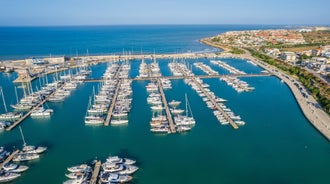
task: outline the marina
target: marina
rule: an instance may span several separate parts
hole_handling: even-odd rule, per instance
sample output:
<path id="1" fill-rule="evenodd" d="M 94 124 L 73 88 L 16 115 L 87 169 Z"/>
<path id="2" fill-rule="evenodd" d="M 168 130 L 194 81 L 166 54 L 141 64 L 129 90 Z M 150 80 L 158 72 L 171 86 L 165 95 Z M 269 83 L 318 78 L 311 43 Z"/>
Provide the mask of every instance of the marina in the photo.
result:
<path id="1" fill-rule="evenodd" d="M 103 164 L 110 155 L 118 155 L 122 158 L 135 158 L 138 169 L 133 175 L 127 174 L 134 171 L 135 167 L 114 166 L 110 164 L 105 167 L 108 171 L 123 169 L 121 173 L 124 177 L 117 174 L 103 174 L 104 181 L 131 181 L 128 183 L 205 183 L 206 179 L 208 183 L 242 183 L 247 181 L 254 183 L 326 183 L 328 167 L 320 167 L 320 165 L 329 165 L 330 161 L 328 155 L 329 143 L 308 121 L 301 110 L 299 104 L 305 104 L 307 108 L 316 110 L 311 116 L 317 121 L 324 117 L 315 115 L 319 109 L 299 96 L 295 99 L 290 89 L 296 89 L 297 95 L 302 94 L 294 83 L 284 79 L 282 83 L 277 76 L 285 78 L 270 69 L 268 73 L 261 72 L 264 68 L 248 63 L 246 59 L 217 56 L 213 53 L 207 54 L 166 54 L 170 45 L 159 45 L 156 39 L 150 45 L 149 53 L 153 53 L 153 48 L 161 54 L 136 54 L 141 52 L 133 45 L 125 50 L 134 50 L 135 54 L 114 54 L 110 56 L 85 56 L 92 73 L 77 86 L 68 84 L 68 89 L 59 93 L 64 95 L 69 88 L 75 88 L 64 99 L 53 99 L 61 102 L 47 102 L 39 107 L 55 110 L 49 118 L 26 118 L 20 125 L 28 135 L 29 142 L 35 145 L 40 143 L 48 147 L 47 153 L 38 159 L 25 163 L 30 169 L 12 182 L 15 183 L 62 183 L 69 179 L 64 173 L 69 166 L 88 163 L 92 170 L 86 177 L 92 180 L 95 165 L 89 163 L 91 158 L 102 162 L 99 174 L 95 182 L 99 183 Z M 165 103 L 159 94 L 162 111 L 152 110 L 150 104 L 146 99 L 153 93 L 145 90 L 149 82 L 155 83 L 160 94 L 159 81 L 160 81 L 177 134 L 160 135 L 150 131 L 152 118 L 167 118 Z M 12 84 L 17 77 L 15 72 L 10 74 L 0 73 L 2 87 L 7 104 L 16 104 L 15 86 L 17 87 L 18 97 L 24 96 L 20 83 Z M 13 151 L 20 140 L 19 129 L 14 128 L 10 131 L 0 131 L 0 144 Z M 237 77 L 255 88 L 249 92 L 239 93 L 231 86 L 218 78 Z M 128 77 L 124 75 L 105 79 L 103 75 L 109 66 L 129 64 L 131 68 L 128 73 Z M 174 117 L 179 115 L 193 118 L 196 123 L 192 129 L 180 133 Z M 86 126 L 85 118 L 88 113 L 101 114 L 100 126 Z M 220 60 L 247 74 L 231 73 L 227 70 L 212 64 L 210 60 Z M 179 71 L 172 73 L 168 64 L 174 62 L 181 64 L 185 63 L 188 70 L 183 74 Z M 208 75 L 192 64 L 202 62 L 218 73 Z M 113 100 L 116 101 L 107 128 L 104 124 Z M 112 126 L 111 120 L 129 120 L 124 126 Z M 40 89 L 38 82 L 45 77 L 37 77 L 30 83 L 35 92 L 36 86 Z M 131 109 L 128 113 L 116 110 L 126 106 L 131 98 Z M 156 72 L 152 73 L 154 58 L 157 58 L 160 76 Z M 148 71 L 140 76 L 139 70 L 143 59 Z M 114 50 L 118 47 L 118 53 L 122 52 L 122 40 L 116 40 Z M 47 75 L 49 82 L 53 82 L 57 72 Z M 239 129 L 234 128 L 225 117 L 227 115 Z M 147 39 L 151 37 L 146 28 L 142 31 L 137 33 L 145 32 Z M 179 39 L 173 39 L 190 46 L 194 45 Z M 131 96 L 126 96 L 130 85 L 132 92 Z M 8 105 L 8 112 L 17 112 Z M 78 177 L 78 174 L 67 174 L 71 177 Z M 5 112 L 3 105 L 0 106 L 1 113 Z M 161 28 L 157 31 L 165 31 L 170 34 L 168 30 Z M 171 85 L 162 80 L 170 79 Z M 175 48 L 184 47 L 175 43 Z M 84 53 L 86 49 L 81 49 L 78 53 Z M 129 37 L 122 36 L 126 39 L 137 40 Z M 327 121 L 323 121 L 322 125 L 326 127 Z M 117 89 L 117 98 L 113 98 Z M 223 121 L 228 126 L 221 126 Z M 272 147 L 265 147 L 265 142 Z M 196 167 L 189 167 L 193 162 Z M 168 37 L 167 41 L 171 42 L 172 38 Z M 91 52 L 97 49 L 89 48 Z M 159 101 L 155 100 L 155 107 Z M 107 49 L 102 53 L 108 53 Z M 166 174 L 170 170 L 171 175 Z M 188 40 L 199 40 L 194 38 Z"/>

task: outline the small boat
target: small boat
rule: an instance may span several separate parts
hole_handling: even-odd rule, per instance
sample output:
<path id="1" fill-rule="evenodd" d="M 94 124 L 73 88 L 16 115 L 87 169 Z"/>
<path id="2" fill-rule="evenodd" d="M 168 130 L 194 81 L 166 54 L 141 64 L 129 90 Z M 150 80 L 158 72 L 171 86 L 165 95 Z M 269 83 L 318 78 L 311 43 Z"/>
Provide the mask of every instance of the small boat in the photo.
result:
<path id="1" fill-rule="evenodd" d="M 185 132 L 190 131 L 192 127 L 190 126 L 184 125 L 180 125 L 178 126 L 177 127 L 177 131 L 180 132 Z"/>
<path id="2" fill-rule="evenodd" d="M 185 111 L 181 109 L 172 108 L 174 109 L 170 109 L 171 113 L 174 114 L 181 114 Z"/>
<path id="3" fill-rule="evenodd" d="M 92 168 L 86 164 L 80 164 L 82 165 L 78 165 L 67 168 L 68 171 L 71 172 L 87 172 L 92 170 Z"/>
<path id="4" fill-rule="evenodd" d="M 122 175 L 114 173 L 104 172 L 102 172 L 100 177 L 102 182 L 111 183 L 121 183 L 128 182 L 133 179 L 132 178 L 132 177 L 128 175 Z"/>
<path id="5" fill-rule="evenodd" d="M 65 174 L 65 176 L 71 179 L 77 179 L 82 177 L 87 173 L 85 172 L 72 172 Z"/>
<path id="6" fill-rule="evenodd" d="M 135 163 L 136 161 L 131 159 L 125 158 L 121 158 L 117 156 L 109 156 L 106 160 L 106 162 L 118 164 L 122 164 L 131 165 Z"/>
<path id="7" fill-rule="evenodd" d="M 38 159 L 39 157 L 39 155 L 35 153 L 20 153 L 16 155 L 15 156 L 13 159 L 13 161 L 18 162 L 28 161 Z"/>
<path id="8" fill-rule="evenodd" d="M 40 108 L 37 108 L 33 110 L 32 109 L 31 116 L 32 117 L 50 117 L 50 116 L 53 112 L 53 110 L 51 109 L 45 109 L 42 107 L 38 107 Z"/>
<path id="9" fill-rule="evenodd" d="M 19 177 L 21 175 L 17 173 L 6 172 L 5 174 L 1 175 L 0 176 L 0 182 L 6 182 L 11 181 Z"/>
<path id="10" fill-rule="evenodd" d="M 28 146 L 24 145 L 22 151 L 25 153 L 34 153 L 38 154 L 42 153 L 47 150 L 47 147 L 39 146 L 38 147 L 30 145 Z"/>
<path id="11" fill-rule="evenodd" d="M 152 106 L 151 109 L 156 111 L 160 111 L 164 109 L 162 106 L 163 105 L 159 105 L 155 106 Z"/>
<path id="12" fill-rule="evenodd" d="M 10 112 L 4 114 L 0 114 L 0 120 L 11 121 L 15 121 L 22 117 L 23 115 L 23 113 L 19 113 L 19 112 L 16 113 Z"/>
<path id="13" fill-rule="evenodd" d="M 169 126 L 161 126 L 159 127 L 151 128 L 150 131 L 154 133 L 166 134 L 170 133 L 170 131 L 168 127 Z"/>
<path id="14" fill-rule="evenodd" d="M 128 120 L 123 120 L 119 119 L 117 120 L 111 120 L 111 125 L 119 125 L 128 124 Z"/>
<path id="15" fill-rule="evenodd" d="M 9 171 L 10 172 L 18 173 L 26 171 L 29 167 L 27 166 L 14 164 L 12 163 L 8 163 L 6 164 L 1 168 L 7 172 Z"/>
<path id="16" fill-rule="evenodd" d="M 91 175 L 86 175 L 87 174 L 83 175 L 80 175 L 76 177 L 78 178 L 68 180 L 62 183 L 65 184 L 79 184 L 88 183 L 87 181 L 90 176 Z"/>
<path id="17" fill-rule="evenodd" d="M 177 106 L 181 104 L 181 103 L 182 102 L 173 100 L 167 104 L 171 105 L 169 106 Z"/>
<path id="18" fill-rule="evenodd" d="M 2 130 L 6 128 L 12 124 L 9 122 L 4 121 L 0 121 L 0 130 Z"/>

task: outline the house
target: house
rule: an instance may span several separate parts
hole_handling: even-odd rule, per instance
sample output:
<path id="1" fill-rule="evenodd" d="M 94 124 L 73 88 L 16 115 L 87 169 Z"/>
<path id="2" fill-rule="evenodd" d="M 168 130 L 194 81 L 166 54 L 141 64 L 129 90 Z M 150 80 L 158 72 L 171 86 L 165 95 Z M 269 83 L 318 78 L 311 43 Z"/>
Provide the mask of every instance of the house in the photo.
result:
<path id="1" fill-rule="evenodd" d="M 326 64 L 327 63 L 327 59 L 323 57 L 315 57 L 311 58 L 311 61 L 315 63 Z"/>

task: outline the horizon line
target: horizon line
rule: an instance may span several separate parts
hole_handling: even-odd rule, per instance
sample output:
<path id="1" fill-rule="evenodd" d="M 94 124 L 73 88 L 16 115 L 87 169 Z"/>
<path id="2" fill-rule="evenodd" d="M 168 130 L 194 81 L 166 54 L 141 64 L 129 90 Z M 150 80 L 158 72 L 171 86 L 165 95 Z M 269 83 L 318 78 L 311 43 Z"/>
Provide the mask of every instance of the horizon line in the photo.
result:
<path id="1" fill-rule="evenodd" d="M 219 26 L 223 25 L 234 26 L 238 26 L 242 25 L 247 26 L 286 26 L 290 27 L 291 26 L 312 26 L 314 27 L 319 26 L 323 26 L 330 27 L 330 24 L 299 24 L 301 23 L 293 24 L 272 24 L 254 23 L 248 24 L 250 23 L 244 24 L 228 23 L 220 24 L 222 23 L 216 24 L 209 24 L 198 23 L 194 24 L 188 23 L 187 24 L 183 23 L 160 24 L 154 24 L 150 23 L 152 24 L 76 24 L 68 25 L 70 24 L 56 25 L 0 25 L 0 27 L 93 27 L 98 26 L 102 27 L 102 26 L 106 27 L 107 26 Z"/>

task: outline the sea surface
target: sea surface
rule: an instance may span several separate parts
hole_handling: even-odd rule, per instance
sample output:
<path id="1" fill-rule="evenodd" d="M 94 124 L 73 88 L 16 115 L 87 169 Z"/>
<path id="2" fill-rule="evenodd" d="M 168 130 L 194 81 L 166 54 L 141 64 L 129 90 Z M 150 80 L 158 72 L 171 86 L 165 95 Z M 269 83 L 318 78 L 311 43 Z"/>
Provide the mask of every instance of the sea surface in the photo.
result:
<path id="1" fill-rule="evenodd" d="M 136 81 L 132 83 L 133 94 L 132 109 L 129 115 L 129 124 L 125 126 L 85 126 L 84 120 L 89 98 L 94 86 L 97 90 L 99 83 L 83 83 L 63 103 L 45 103 L 55 111 L 50 119 L 37 119 L 27 118 L 21 125 L 27 143 L 34 145 L 45 145 L 49 148 L 37 161 L 24 163 L 31 168 L 12 184 L 43 183 L 61 183 L 66 180 L 65 174 L 67 167 L 97 159 L 104 161 L 108 155 L 118 155 L 135 159 L 140 169 L 134 174 L 132 183 L 148 184 L 205 183 L 215 184 L 256 183 L 292 184 L 329 183 L 330 157 L 330 144 L 309 122 L 304 116 L 287 85 L 274 76 L 265 77 L 240 77 L 256 89 L 250 92 L 238 93 L 224 82 L 217 79 L 202 79 L 217 96 L 228 100 L 225 104 L 245 121 L 246 125 L 235 130 L 229 126 L 221 126 L 201 98 L 182 80 L 171 80 L 173 88 L 164 92 L 168 101 L 173 99 L 182 101 L 181 108 L 185 108 L 184 97 L 187 94 L 196 123 L 195 127 L 189 132 L 183 134 L 159 135 L 151 133 L 149 124 L 152 114 L 146 99 L 148 95 L 145 87 L 149 81 Z M 163 53 L 212 51 L 213 49 L 199 43 L 199 39 L 229 30 L 264 29 L 272 26 L 242 26 L 214 25 L 212 26 L 120 26 L 98 27 L 22 27 L 1 28 L 0 57 L 5 60 L 48 55 L 50 50 L 55 55 L 75 55 L 75 49 L 82 55 L 88 50 L 90 55 L 99 54 L 122 53 L 123 49 L 127 51 L 140 52 L 142 47 L 144 53 Z M 7 106 L 16 103 L 15 86 L 12 82 L 17 76 L 13 74 L 0 73 L 0 78 Z M 22 140 L 18 127 L 9 132 L 0 132 L 0 144 L 11 150 L 22 146 Z M 247 73 L 260 73 L 263 69 L 253 65 L 244 60 L 231 58 L 221 60 Z M 210 63 L 208 58 L 179 60 L 177 62 L 185 62 L 190 65 L 195 62 L 203 62 L 222 74 L 229 72 Z M 107 67 L 106 63 L 92 66 L 92 78 L 100 78 Z M 173 60 L 158 59 L 163 76 L 171 75 L 167 64 Z M 131 60 L 130 77 L 136 77 L 141 60 Z M 47 81 L 43 78 L 32 83 L 33 88 L 37 89 Z M 191 67 L 196 75 L 206 74 L 195 67 Z M 19 99 L 23 95 L 20 85 L 16 85 Z M 55 74 L 47 76 L 49 83 L 55 78 Z M 1 99 L 0 112 L 4 112 L 3 103 Z"/>

